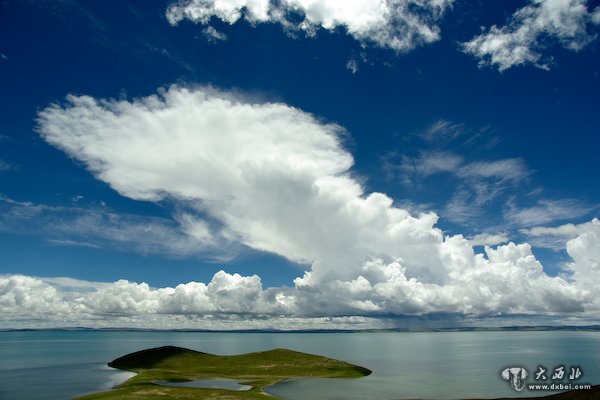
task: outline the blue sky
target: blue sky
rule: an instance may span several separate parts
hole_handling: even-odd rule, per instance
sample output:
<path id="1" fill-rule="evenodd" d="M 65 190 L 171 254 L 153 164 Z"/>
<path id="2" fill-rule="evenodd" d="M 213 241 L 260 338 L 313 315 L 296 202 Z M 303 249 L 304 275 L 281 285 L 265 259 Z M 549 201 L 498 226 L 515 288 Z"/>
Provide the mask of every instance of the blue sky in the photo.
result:
<path id="1" fill-rule="evenodd" d="M 438 312 L 471 315 L 515 314 L 596 316 L 600 304 L 585 286 L 600 276 L 598 264 L 600 190 L 596 184 L 599 167 L 600 10 L 598 1 L 571 0 L 470 2 L 457 0 L 381 2 L 354 2 L 287 0 L 278 6 L 262 1 L 240 2 L 238 8 L 208 1 L 73 2 L 3 1 L 0 6 L 0 170 L 0 294 L 6 313 L 63 315 L 84 288 L 89 295 L 80 319 L 110 314 L 107 324 L 128 324 L 126 318 L 160 314 L 215 315 L 286 315 L 294 317 L 366 317 L 421 315 Z M 195 281 L 247 306 L 241 310 L 218 303 L 209 288 L 169 309 L 159 290 Z M 492 284 L 508 278 L 532 280 L 540 295 L 521 303 L 510 300 L 521 291 Z M 41 304 L 19 300 L 17 293 L 34 293 L 34 287 L 54 293 Z M 479 278 L 490 287 L 463 302 L 453 297 L 462 289 L 478 286 Z M 102 298 L 109 293 L 132 301 L 107 307 Z M 184 302 L 203 298 L 211 307 L 195 309 Z M 158 296 L 161 307 L 149 310 L 146 302 Z M 547 296 L 554 297 L 559 304 L 547 305 Z M 128 280 L 124 287 L 112 282 Z"/>

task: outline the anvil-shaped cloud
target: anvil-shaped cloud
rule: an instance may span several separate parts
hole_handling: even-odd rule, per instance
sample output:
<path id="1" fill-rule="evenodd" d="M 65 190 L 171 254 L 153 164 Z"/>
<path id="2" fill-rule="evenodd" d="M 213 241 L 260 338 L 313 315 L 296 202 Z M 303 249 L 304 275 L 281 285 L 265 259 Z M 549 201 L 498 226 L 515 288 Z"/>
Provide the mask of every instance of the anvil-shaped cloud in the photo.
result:
<path id="1" fill-rule="evenodd" d="M 209 245 L 238 242 L 254 249 L 271 252 L 311 267 L 288 288 L 262 288 L 260 278 L 218 273 L 208 285 L 194 282 L 174 288 L 154 289 L 138 284 L 120 281 L 74 299 L 59 290 L 44 289 L 49 310 L 58 305 L 83 313 L 133 315 L 148 313 L 181 314 L 241 314 L 303 316 L 400 315 L 440 312 L 486 315 L 516 313 L 597 315 L 600 304 L 592 289 L 600 283 L 599 265 L 600 225 L 595 219 L 586 231 L 570 238 L 567 249 L 573 259 L 562 276 L 548 276 L 527 243 L 485 248 L 485 254 L 477 254 L 463 235 L 447 236 L 436 226 L 438 216 L 432 212 L 415 215 L 394 205 L 391 198 L 382 193 L 366 193 L 351 172 L 353 157 L 342 145 L 343 128 L 285 104 L 252 101 L 242 95 L 213 88 L 173 86 L 155 95 L 130 101 L 98 100 L 88 96 L 68 96 L 66 105 L 52 105 L 39 113 L 39 132 L 45 140 L 81 162 L 100 179 L 128 198 L 144 201 L 160 201 L 167 198 L 194 211 L 186 223 L 186 233 Z M 27 289 L 54 285 L 23 277 L 3 277 L 0 293 Z M 46 306 L 37 303 L 31 311 L 17 300 L 25 295 L 1 302 L 3 310 L 38 312 Z"/>

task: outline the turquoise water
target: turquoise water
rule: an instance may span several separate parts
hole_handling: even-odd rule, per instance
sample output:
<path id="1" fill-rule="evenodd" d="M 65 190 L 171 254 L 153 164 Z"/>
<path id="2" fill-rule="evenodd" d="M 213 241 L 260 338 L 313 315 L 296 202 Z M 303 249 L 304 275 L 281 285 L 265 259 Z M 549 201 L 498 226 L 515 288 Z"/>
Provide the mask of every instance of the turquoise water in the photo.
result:
<path id="1" fill-rule="evenodd" d="M 557 365 L 580 366 L 584 374 L 577 382 L 600 384 L 600 332 L 506 332 L 340 333 L 235 333 L 167 332 L 69 331 L 32 331 L 28 332 L 0 332 L 0 400 L 67 399 L 77 395 L 107 389 L 127 379 L 129 374 L 106 367 L 107 362 L 128 353 L 157 346 L 172 345 L 218 354 L 227 355 L 266 350 L 280 347 L 337 358 L 369 368 L 374 374 L 364 378 L 349 380 L 292 380 L 269 388 L 270 393 L 292 400 L 328 400 L 337 399 L 384 400 L 418 398 L 437 399 L 515 397 L 519 394 L 500 378 L 500 370 L 509 366 L 523 366 L 533 373 L 539 364 L 552 368 Z M 524 391 L 521 395 L 528 396 L 545 394 Z"/>

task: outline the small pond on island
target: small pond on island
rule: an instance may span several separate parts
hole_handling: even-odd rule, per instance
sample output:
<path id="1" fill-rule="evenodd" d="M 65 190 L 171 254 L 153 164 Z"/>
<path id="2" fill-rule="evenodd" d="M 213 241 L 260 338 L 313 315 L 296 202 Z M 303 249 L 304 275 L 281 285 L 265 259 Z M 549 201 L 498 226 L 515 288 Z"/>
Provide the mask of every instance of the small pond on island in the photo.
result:
<path id="1" fill-rule="evenodd" d="M 223 389 L 239 391 L 246 391 L 252 388 L 252 386 L 240 384 L 237 380 L 229 379 L 207 379 L 203 380 L 179 381 L 155 381 L 151 382 L 162 386 L 183 387 L 202 388 Z"/>

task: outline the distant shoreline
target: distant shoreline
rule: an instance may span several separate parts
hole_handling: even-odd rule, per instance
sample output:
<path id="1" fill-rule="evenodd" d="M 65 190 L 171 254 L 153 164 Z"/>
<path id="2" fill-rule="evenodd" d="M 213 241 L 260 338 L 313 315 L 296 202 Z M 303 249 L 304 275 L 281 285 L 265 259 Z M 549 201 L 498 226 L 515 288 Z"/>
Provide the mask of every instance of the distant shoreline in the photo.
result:
<path id="1" fill-rule="evenodd" d="M 62 332 L 75 331 L 80 332 L 84 331 L 105 332 L 176 332 L 237 333 L 367 333 L 371 332 L 376 333 L 394 332 L 403 333 L 438 332 L 521 332 L 532 331 L 536 332 L 545 331 L 575 331 L 600 332 L 600 325 L 560 325 L 556 326 L 544 325 L 538 326 L 516 326 L 494 327 L 465 327 L 443 328 L 416 328 L 412 329 L 406 328 L 380 329 L 302 329 L 296 330 L 262 329 L 216 330 L 208 329 L 169 329 L 147 328 L 130 328 L 126 327 L 110 328 L 70 327 L 36 328 L 8 328 L 0 329 L 0 332 L 26 332 L 49 331 L 58 331 Z"/>

